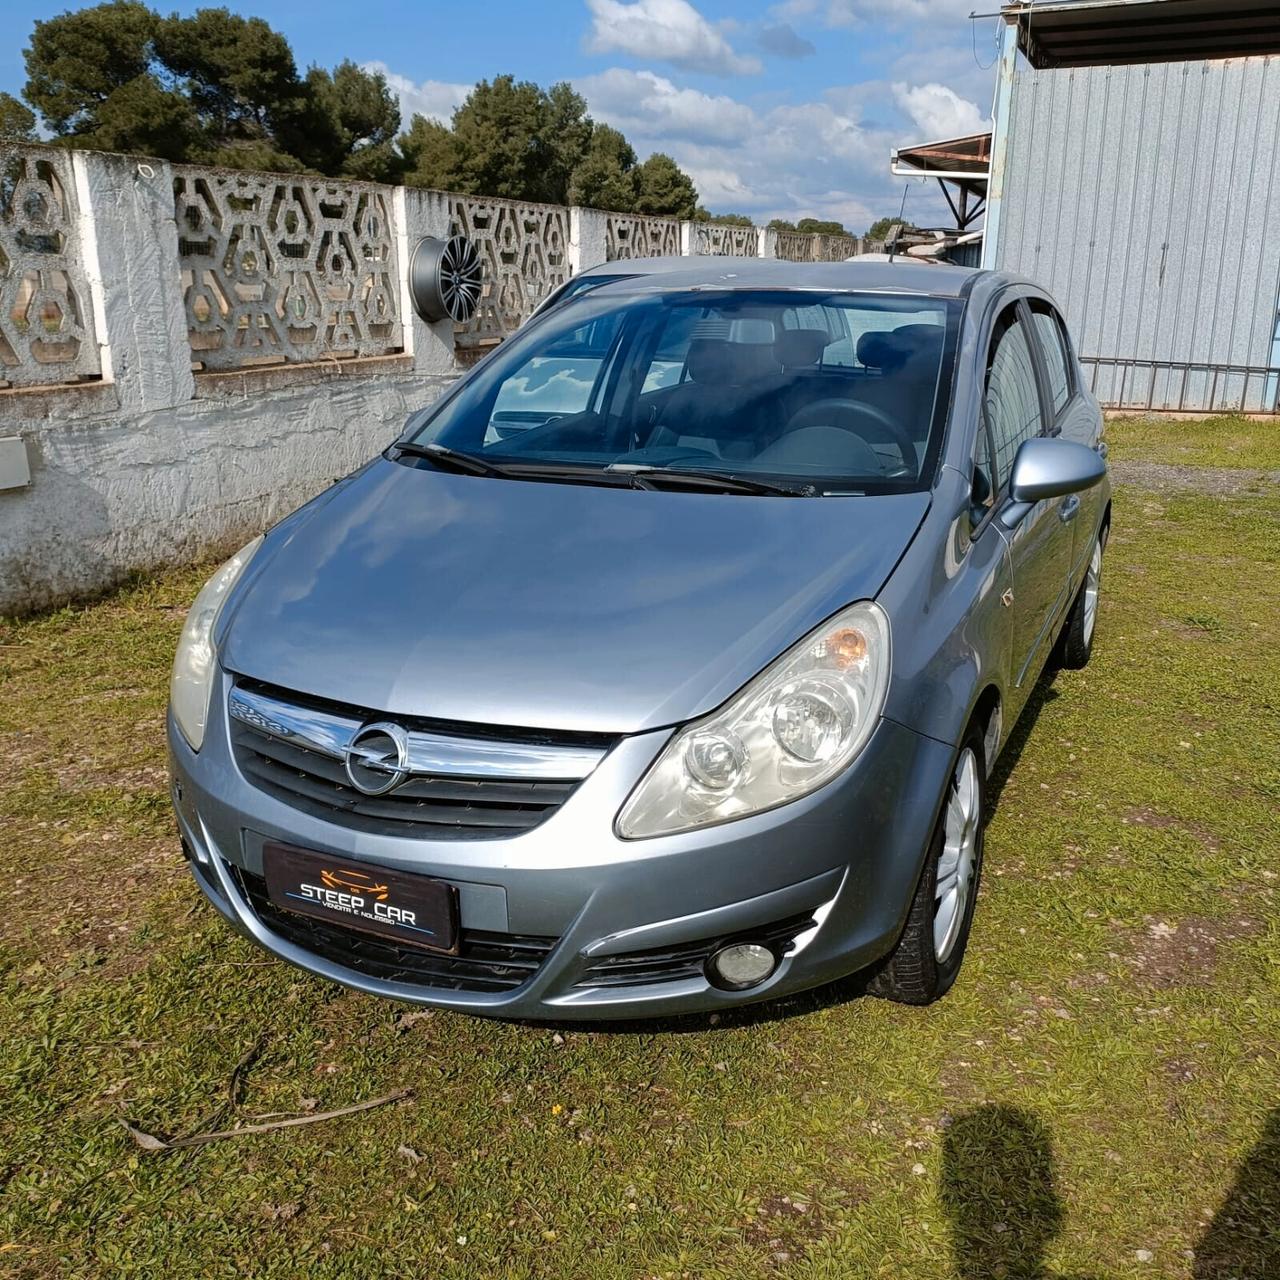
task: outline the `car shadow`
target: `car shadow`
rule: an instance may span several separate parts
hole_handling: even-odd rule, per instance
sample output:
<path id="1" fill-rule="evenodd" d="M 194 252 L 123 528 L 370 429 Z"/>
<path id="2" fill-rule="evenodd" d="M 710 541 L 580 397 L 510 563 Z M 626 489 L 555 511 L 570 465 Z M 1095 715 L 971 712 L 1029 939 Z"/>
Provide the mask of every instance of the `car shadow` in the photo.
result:
<path id="1" fill-rule="evenodd" d="M 997 811 L 1006 783 L 1019 762 L 1024 749 L 1032 734 L 1042 711 L 1061 696 L 1054 686 L 1058 670 L 1052 664 L 1044 670 L 1033 688 L 1015 725 L 987 782 L 986 801 L 986 819 L 988 823 Z"/>
<path id="2" fill-rule="evenodd" d="M 1069 1277 L 1046 1267 L 1046 1253 L 1064 1223 L 1065 1207 L 1057 1189 L 1051 1136 L 1042 1121 L 1025 1109 L 986 1103 L 954 1116 L 944 1132 L 939 1198 L 950 1220 L 953 1271 L 958 1280 L 1100 1280 L 1075 1274 Z M 1233 1185 L 1194 1249 L 1193 1280 L 1274 1280 L 1280 1276 L 1280 1111 L 1272 1110 L 1255 1145 L 1237 1168 Z"/>

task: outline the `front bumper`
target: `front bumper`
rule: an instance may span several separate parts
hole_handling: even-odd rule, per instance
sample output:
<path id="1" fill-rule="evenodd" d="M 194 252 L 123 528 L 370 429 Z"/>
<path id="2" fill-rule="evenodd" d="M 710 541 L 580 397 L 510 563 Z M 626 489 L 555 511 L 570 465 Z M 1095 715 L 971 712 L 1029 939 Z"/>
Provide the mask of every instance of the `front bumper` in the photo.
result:
<path id="1" fill-rule="evenodd" d="M 623 738 L 561 808 L 534 830 L 502 840 L 423 840 L 355 831 L 295 809 L 249 783 L 236 764 L 227 728 L 225 680 L 213 697 L 205 746 L 194 754 L 170 719 L 168 728 L 175 809 L 197 883 L 220 913 L 245 936 L 301 968 L 369 993 L 481 1014 L 559 1020 L 639 1017 L 712 1010 L 793 993 L 853 973 L 881 957 L 894 943 L 905 919 L 950 771 L 952 748 L 884 719 L 851 769 L 815 794 L 771 812 L 680 835 L 625 842 L 614 834 L 614 818 L 628 793 L 669 737 L 669 729 Z M 246 886 L 262 873 L 262 845 L 271 840 L 445 880 L 458 887 L 462 930 L 545 939 L 548 949 L 528 977 L 509 990 L 470 990 L 371 975 L 286 937 L 255 910 Z M 720 990 L 699 973 L 633 984 L 594 979 L 610 961 L 666 950 L 687 954 L 724 937 L 758 934 L 790 919 L 809 921 L 768 981 L 743 993 Z"/>

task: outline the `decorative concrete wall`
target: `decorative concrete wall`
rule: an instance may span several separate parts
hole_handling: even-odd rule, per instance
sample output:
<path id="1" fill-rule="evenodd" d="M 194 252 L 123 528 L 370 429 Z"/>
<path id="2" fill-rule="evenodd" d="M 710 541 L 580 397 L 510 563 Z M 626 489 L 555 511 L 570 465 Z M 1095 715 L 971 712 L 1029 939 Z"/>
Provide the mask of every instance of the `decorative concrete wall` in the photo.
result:
<path id="1" fill-rule="evenodd" d="M 81 250 L 78 209 L 70 154 L 50 149 L 15 149 L 0 152 L 0 388 L 76 380 L 99 375 L 100 365 L 89 308 L 89 289 Z"/>
<path id="2" fill-rule="evenodd" d="M 829 260 L 859 243 L 839 237 L 785 236 L 761 228 L 690 222 L 309 177 L 173 166 L 159 160 L 43 147 L 0 146 L 0 614 L 24 611 L 99 591 L 135 571 L 232 548 L 380 451 L 399 433 L 408 414 L 439 396 L 466 360 L 512 333 L 553 289 L 584 268 L 633 257 L 702 253 Z M 487 270 L 480 309 L 467 325 L 423 323 L 410 304 L 406 265 L 419 238 L 462 233 L 474 240 Z"/>
<path id="3" fill-rule="evenodd" d="M 203 372 L 207 351 L 192 346 L 204 329 L 193 325 L 174 199 L 184 176 L 162 162 L 84 152 L 54 154 L 66 167 L 79 202 L 77 224 L 64 232 L 70 259 L 80 264 L 82 345 L 101 377 L 67 384 L 68 365 L 28 362 L 2 368 L 22 387 L 0 391 L 0 438 L 21 440 L 30 481 L 8 489 L 0 471 L 0 614 L 26 611 L 99 591 L 134 571 L 230 550 L 372 456 L 398 434 L 410 413 L 436 397 L 456 375 L 451 325 L 427 325 L 413 316 L 400 270 L 383 285 L 382 313 L 394 317 L 395 351 L 366 359 L 275 340 L 243 342 L 246 331 L 269 333 L 296 315 L 270 301 L 284 273 L 295 269 L 278 263 L 258 285 L 231 252 L 210 257 L 228 290 L 249 284 L 252 306 L 217 306 L 223 370 Z M 421 235 L 448 233 L 447 215 L 421 192 L 384 188 L 391 233 L 382 227 L 377 254 L 398 264 Z M 360 272 L 338 273 L 347 302 L 361 297 Z M 320 330 L 342 350 L 351 350 L 338 321 Z M 7 323 L 15 306 L 9 277 L 0 272 Z M 0 246 L 12 227 L 12 211 L 0 210 Z M 279 247 L 267 233 L 257 251 L 270 257 Z M 375 261 L 357 246 L 357 265 Z"/>

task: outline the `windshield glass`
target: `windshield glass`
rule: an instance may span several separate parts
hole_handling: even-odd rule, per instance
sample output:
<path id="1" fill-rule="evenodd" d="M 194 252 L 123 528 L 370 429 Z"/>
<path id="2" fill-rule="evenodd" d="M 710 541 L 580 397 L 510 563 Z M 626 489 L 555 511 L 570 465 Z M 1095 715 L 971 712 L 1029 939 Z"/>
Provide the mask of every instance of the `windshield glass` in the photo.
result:
<path id="1" fill-rule="evenodd" d="M 906 295 L 708 289 L 677 292 L 589 293 L 509 340 L 411 437 L 415 445 L 431 444 L 475 455 L 492 464 L 562 464 L 599 473 L 648 468 L 803 481 L 823 490 L 900 491 L 925 487 L 931 479 L 939 443 L 959 310 L 956 300 Z"/>

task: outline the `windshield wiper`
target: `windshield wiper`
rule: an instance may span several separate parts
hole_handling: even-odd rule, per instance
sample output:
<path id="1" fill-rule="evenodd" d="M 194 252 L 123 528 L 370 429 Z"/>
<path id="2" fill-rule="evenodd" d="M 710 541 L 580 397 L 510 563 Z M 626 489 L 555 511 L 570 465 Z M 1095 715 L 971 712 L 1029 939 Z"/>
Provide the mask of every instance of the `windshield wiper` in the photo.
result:
<path id="1" fill-rule="evenodd" d="M 399 456 L 421 457 L 442 467 L 465 474 L 505 478 L 557 479 L 589 483 L 621 484 L 653 489 L 669 486 L 723 493 L 762 494 L 804 497 L 817 495 L 818 490 L 811 484 L 790 484 L 736 474 L 635 463 L 613 463 L 606 466 L 547 460 L 493 462 L 478 455 L 433 442 L 406 441 L 393 445 Z"/>
<path id="2" fill-rule="evenodd" d="M 503 476 L 508 474 L 504 468 L 481 457 L 433 442 L 423 443 L 409 441 L 396 443 L 393 447 L 400 456 L 420 457 L 436 463 L 442 467 L 466 474 L 489 476 Z"/>
<path id="3" fill-rule="evenodd" d="M 401 442 L 393 446 L 401 456 L 422 457 L 438 465 L 466 474 L 513 479 L 537 479 L 564 480 L 585 483 L 602 483 L 615 486 L 628 484 L 628 477 L 609 475 L 607 469 L 595 464 L 532 459 L 525 461 L 510 460 L 498 463 L 474 454 L 435 443 Z"/>
<path id="4" fill-rule="evenodd" d="M 659 465 L 631 463 L 613 463 L 604 469 L 608 472 L 628 475 L 637 487 L 658 488 L 670 485 L 722 493 L 763 494 L 802 497 L 816 496 L 819 491 L 813 484 L 789 484 L 773 480 L 708 470 L 668 467 Z"/>

